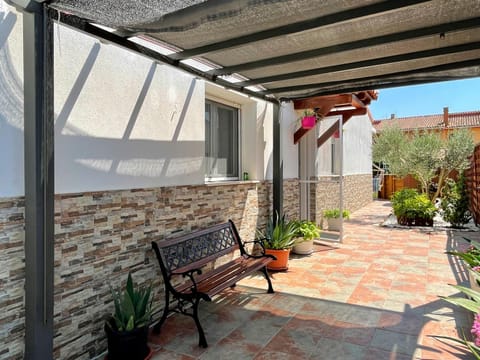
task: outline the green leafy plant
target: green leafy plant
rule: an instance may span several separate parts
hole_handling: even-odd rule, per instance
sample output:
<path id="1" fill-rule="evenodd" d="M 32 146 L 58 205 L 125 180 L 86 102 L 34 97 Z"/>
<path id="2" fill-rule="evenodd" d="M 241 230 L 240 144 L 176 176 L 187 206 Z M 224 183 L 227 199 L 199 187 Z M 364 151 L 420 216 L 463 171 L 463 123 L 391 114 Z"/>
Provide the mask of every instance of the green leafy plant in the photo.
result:
<path id="1" fill-rule="evenodd" d="M 469 208 L 469 203 L 468 194 L 465 182 L 465 178 L 462 173 L 456 182 L 451 179 L 446 179 L 441 205 L 443 212 L 443 219 L 450 222 L 452 226 L 457 228 L 469 222 L 472 217 Z"/>
<path id="2" fill-rule="evenodd" d="M 307 220 L 302 220 L 300 221 L 296 221 L 296 235 L 294 235 L 298 238 L 296 239 L 295 244 L 297 244 L 305 241 L 309 241 L 320 237 L 320 231 L 321 229 L 315 224 L 317 223 Z"/>
<path id="3" fill-rule="evenodd" d="M 316 116 L 316 112 L 313 110 L 309 109 L 305 109 L 303 112 L 303 113 L 302 117 L 307 116 Z"/>
<path id="4" fill-rule="evenodd" d="M 340 211 L 337 207 L 337 209 L 328 209 L 323 212 L 324 217 L 328 219 L 331 218 L 340 218 Z M 350 211 L 348 210 L 343 210 L 343 218 L 345 219 L 349 219 L 350 215 Z"/>
<path id="5" fill-rule="evenodd" d="M 477 360 L 480 360 L 480 293 L 477 291 L 467 287 L 456 285 L 450 285 L 460 291 L 470 298 L 456 297 L 439 297 L 448 302 L 461 307 L 475 314 L 473 325 L 470 332 L 473 336 L 473 341 L 467 340 L 464 333 L 462 339 L 455 338 L 447 336 L 434 336 L 437 338 L 441 338 L 451 340 L 464 345 L 472 354 Z M 474 274 L 476 281 L 480 280 L 480 275 L 478 272 L 474 272 Z"/>
<path id="6" fill-rule="evenodd" d="M 470 241 L 471 245 L 464 251 L 448 251 L 445 253 L 452 255 L 457 256 L 465 262 L 469 267 L 473 269 L 474 268 L 480 266 L 480 243 L 479 243 L 475 241 Z"/>
<path id="7" fill-rule="evenodd" d="M 393 210 L 399 224 L 404 225 L 412 225 L 421 226 L 425 225 L 429 226 L 433 226 L 433 219 L 437 211 L 437 210 L 426 194 L 419 194 L 415 189 L 403 189 L 393 194 L 392 198 L 391 198 Z"/>
<path id="8" fill-rule="evenodd" d="M 131 273 L 129 271 L 126 287 L 124 291 L 116 290 L 110 288 L 114 302 L 115 310 L 114 314 L 112 316 L 113 322 L 110 321 L 106 323 L 114 330 L 119 331 L 130 331 L 136 328 L 144 327 L 150 323 L 152 312 L 152 305 L 153 297 L 151 297 L 152 286 L 151 283 L 148 287 L 136 289 L 132 279 Z"/>
<path id="9" fill-rule="evenodd" d="M 274 219 L 270 218 L 267 223 L 266 227 L 264 231 L 257 229 L 257 239 L 261 241 L 264 247 L 264 248 L 277 250 L 288 249 L 294 246 L 295 242 L 294 238 L 297 233 L 297 223 L 294 221 L 287 221 L 285 215 L 280 218 L 277 213 L 277 221 L 274 225 Z"/>

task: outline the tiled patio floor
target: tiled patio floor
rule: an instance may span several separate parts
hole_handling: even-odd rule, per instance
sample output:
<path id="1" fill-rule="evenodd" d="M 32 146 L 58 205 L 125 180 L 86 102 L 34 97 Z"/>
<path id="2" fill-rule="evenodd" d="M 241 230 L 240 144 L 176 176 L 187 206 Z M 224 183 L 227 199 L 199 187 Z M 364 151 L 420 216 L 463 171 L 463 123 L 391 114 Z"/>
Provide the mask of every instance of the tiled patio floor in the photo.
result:
<path id="1" fill-rule="evenodd" d="M 470 315 L 440 299 L 438 295 L 452 295 L 458 292 L 446 284 L 464 282 L 465 277 L 454 258 L 444 254 L 445 250 L 463 241 L 462 236 L 480 239 L 478 232 L 462 233 L 442 230 L 434 231 L 378 227 L 391 211 L 389 202 L 376 201 L 355 213 L 345 225 L 346 237 L 342 243 L 316 247 L 314 254 L 307 256 L 292 256 L 288 272 L 272 274 L 275 294 L 266 294 L 266 282 L 261 275 L 244 280 L 233 290 L 226 291 L 211 303 L 204 302 L 199 306 L 209 347 L 205 349 L 198 347 L 198 335 L 192 319 L 176 314 L 168 319 L 160 335 L 151 337 L 151 343 L 157 352 L 152 359 L 229 359 L 376 359 L 470 359 L 461 347 L 434 339 L 431 335 L 458 336 L 458 331 L 469 332 Z"/>

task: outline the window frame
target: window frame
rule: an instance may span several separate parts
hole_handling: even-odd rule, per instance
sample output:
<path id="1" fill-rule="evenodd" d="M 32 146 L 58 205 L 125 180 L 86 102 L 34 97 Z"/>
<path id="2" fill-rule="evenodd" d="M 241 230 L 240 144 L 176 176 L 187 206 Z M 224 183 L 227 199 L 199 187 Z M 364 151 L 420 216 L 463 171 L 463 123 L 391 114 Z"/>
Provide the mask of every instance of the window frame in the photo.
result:
<path id="1" fill-rule="evenodd" d="M 242 166 L 242 127 L 241 106 L 237 104 L 232 103 L 227 100 L 221 99 L 214 97 L 209 96 L 205 98 L 205 106 L 208 103 L 215 105 L 218 105 L 236 110 L 237 120 L 237 167 L 236 171 L 238 176 L 213 176 L 213 177 L 208 174 L 207 163 L 206 142 L 207 134 L 208 129 L 206 125 L 206 118 L 204 118 L 205 126 L 205 154 L 204 152 L 205 160 L 205 182 L 207 183 L 227 181 L 237 181 L 241 180 L 242 176 L 241 172 Z"/>

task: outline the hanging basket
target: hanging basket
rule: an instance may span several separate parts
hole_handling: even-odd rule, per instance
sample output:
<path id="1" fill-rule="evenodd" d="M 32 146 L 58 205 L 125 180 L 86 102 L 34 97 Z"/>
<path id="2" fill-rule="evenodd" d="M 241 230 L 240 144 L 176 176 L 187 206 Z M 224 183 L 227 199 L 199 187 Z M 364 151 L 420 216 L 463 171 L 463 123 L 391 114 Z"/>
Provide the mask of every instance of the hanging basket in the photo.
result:
<path id="1" fill-rule="evenodd" d="M 302 122 L 302 128 L 306 129 L 310 129 L 316 126 L 316 117 L 314 116 L 304 116 L 302 119 L 301 124 Z"/>

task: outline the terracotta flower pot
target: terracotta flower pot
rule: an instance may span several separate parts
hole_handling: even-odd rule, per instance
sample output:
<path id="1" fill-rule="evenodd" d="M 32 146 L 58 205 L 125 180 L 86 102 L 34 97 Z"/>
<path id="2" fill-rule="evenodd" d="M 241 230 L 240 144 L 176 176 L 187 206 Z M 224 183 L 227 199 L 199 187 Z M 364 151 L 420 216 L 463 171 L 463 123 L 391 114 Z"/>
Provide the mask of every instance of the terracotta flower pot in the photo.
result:
<path id="1" fill-rule="evenodd" d="M 268 264 L 267 267 L 270 270 L 279 271 L 288 269 L 288 263 L 290 251 L 292 249 L 273 250 L 275 249 L 265 249 L 265 254 L 270 254 L 276 257 L 276 260 L 273 261 Z"/>

